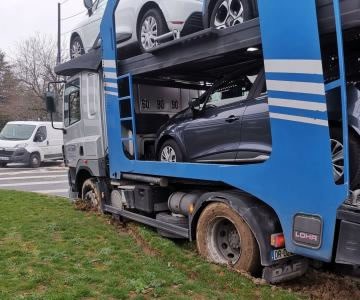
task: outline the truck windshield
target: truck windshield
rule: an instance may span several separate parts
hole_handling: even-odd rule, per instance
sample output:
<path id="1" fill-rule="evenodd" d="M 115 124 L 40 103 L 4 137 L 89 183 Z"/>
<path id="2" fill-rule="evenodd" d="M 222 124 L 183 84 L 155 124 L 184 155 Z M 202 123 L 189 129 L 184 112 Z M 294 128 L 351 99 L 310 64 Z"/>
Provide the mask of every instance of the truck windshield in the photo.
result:
<path id="1" fill-rule="evenodd" d="M 32 135 L 36 127 L 35 125 L 15 124 L 7 124 L 2 130 L 0 133 L 0 139 L 3 140 L 17 140 L 15 141 L 22 140 L 29 140 Z"/>

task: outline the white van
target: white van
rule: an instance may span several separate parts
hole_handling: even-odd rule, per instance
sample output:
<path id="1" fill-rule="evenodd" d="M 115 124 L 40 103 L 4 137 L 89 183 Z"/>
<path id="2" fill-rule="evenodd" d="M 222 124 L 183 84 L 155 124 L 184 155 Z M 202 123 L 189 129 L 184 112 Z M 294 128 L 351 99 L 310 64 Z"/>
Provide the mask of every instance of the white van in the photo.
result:
<path id="1" fill-rule="evenodd" d="M 8 122 L 0 133 L 0 167 L 4 167 L 10 163 L 24 163 L 33 168 L 39 167 L 43 161 L 54 160 L 58 160 L 63 158 L 62 150 L 63 142 L 63 132 L 52 127 L 51 122 L 15 121 L 17 122 Z M 57 128 L 63 128 L 63 123 L 57 122 L 53 125 Z"/>

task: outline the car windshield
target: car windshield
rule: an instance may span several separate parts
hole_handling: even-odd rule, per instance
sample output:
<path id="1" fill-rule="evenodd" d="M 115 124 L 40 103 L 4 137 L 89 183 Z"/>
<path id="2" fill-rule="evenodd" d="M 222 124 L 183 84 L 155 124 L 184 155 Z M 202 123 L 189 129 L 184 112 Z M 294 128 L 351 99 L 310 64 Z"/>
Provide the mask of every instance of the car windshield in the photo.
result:
<path id="1" fill-rule="evenodd" d="M 35 125 L 15 124 L 7 124 L 2 130 L 0 133 L 0 139 L 3 140 L 16 140 L 14 141 L 26 140 L 30 139 L 36 127 Z"/>

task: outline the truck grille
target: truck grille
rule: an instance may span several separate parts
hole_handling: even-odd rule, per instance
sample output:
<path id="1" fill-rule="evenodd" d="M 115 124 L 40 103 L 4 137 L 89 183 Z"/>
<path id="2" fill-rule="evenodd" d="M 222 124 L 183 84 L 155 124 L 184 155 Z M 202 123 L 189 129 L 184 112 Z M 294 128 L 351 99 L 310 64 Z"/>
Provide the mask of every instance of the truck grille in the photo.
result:
<path id="1" fill-rule="evenodd" d="M 0 156 L 8 156 L 9 157 L 13 155 L 14 151 L 9 151 L 0 149 Z"/>

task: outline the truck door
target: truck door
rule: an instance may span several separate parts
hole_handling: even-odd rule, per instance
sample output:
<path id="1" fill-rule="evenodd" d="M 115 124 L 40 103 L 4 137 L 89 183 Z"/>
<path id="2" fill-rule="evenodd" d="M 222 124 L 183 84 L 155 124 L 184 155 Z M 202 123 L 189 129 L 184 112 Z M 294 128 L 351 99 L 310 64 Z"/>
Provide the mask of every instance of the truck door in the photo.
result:
<path id="1" fill-rule="evenodd" d="M 81 75 L 73 78 L 65 85 L 64 98 L 64 127 L 66 130 L 66 134 L 64 134 L 64 144 L 65 156 L 66 162 L 69 167 L 76 167 L 79 159 L 81 159 L 84 155 L 83 139 L 84 133 L 81 111 L 81 104 L 82 100 L 80 86 L 80 81 Z"/>

